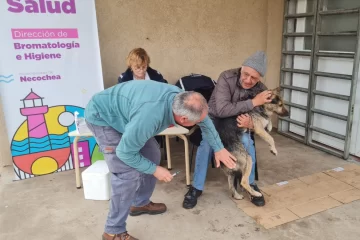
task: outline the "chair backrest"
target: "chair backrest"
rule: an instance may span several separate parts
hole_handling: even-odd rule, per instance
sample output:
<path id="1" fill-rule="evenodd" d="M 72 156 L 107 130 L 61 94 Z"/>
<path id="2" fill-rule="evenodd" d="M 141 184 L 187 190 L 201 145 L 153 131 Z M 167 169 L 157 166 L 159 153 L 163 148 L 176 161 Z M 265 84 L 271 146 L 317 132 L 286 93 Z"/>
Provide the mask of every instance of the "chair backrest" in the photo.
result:
<path id="1" fill-rule="evenodd" d="M 198 147 L 199 145 L 200 147 L 200 143 L 202 140 L 202 133 L 200 128 L 197 128 L 189 137 L 189 141 L 193 144 Z"/>
<path id="2" fill-rule="evenodd" d="M 194 91 L 198 92 L 203 95 L 208 102 L 214 89 L 216 84 L 217 83 L 210 78 L 210 77 L 200 74 L 191 74 L 186 76 L 181 77 L 177 82 L 175 85 L 182 89 L 186 91 Z"/>

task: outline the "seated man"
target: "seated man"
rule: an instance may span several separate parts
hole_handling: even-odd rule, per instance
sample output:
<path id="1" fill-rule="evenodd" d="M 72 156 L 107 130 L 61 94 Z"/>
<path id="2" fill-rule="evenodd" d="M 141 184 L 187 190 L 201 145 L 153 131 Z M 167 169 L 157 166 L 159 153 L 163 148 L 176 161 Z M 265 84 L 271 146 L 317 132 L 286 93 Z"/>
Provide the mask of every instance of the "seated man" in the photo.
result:
<path id="1" fill-rule="evenodd" d="M 128 67 L 126 71 L 120 75 L 118 79 L 118 83 L 120 83 L 132 80 L 152 80 L 165 83 L 167 82 L 163 77 L 161 73 L 154 69 L 149 66 L 150 64 L 150 58 L 146 51 L 142 48 L 136 48 L 131 51 L 127 57 L 126 61 L 127 67 Z"/>
<path id="2" fill-rule="evenodd" d="M 221 118 L 239 115 L 237 119 L 238 126 L 253 129 L 251 119 L 246 113 L 250 111 L 255 107 L 260 106 L 267 102 L 271 102 L 268 99 L 272 94 L 260 80 L 265 75 L 266 69 L 266 56 L 264 52 L 257 52 L 244 61 L 241 68 L 233 69 L 222 72 L 218 80 L 215 88 L 209 101 L 209 116 L 212 118 L 216 117 Z M 185 196 L 183 203 L 183 208 L 190 209 L 197 205 L 197 199 L 202 193 L 205 183 L 208 165 L 213 155 L 213 150 L 207 141 L 203 138 L 197 150 L 193 182 Z M 252 157 L 253 163 L 251 174 L 248 181 L 255 191 L 260 191 L 255 183 L 255 164 L 256 160 L 254 143 L 252 139 L 244 135 L 242 142 L 249 155 Z M 263 206 L 265 203 L 263 196 L 259 197 L 252 197 L 251 202 L 258 206 Z M 254 95 L 256 97 L 251 99 Z"/>

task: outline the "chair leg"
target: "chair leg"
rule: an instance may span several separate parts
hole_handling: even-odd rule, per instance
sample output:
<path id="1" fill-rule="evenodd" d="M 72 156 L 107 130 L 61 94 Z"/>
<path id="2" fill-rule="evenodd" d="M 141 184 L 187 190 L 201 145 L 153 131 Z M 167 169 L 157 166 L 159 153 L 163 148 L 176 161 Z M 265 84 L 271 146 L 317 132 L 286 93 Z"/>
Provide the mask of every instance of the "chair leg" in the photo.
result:
<path id="1" fill-rule="evenodd" d="M 255 165 L 255 180 L 258 181 L 259 179 L 258 173 L 258 169 L 257 165 L 258 165 L 256 160 Z M 257 158 L 256 155 L 255 153 L 255 158 Z"/>
<path id="2" fill-rule="evenodd" d="M 214 155 L 211 159 L 212 167 L 213 168 L 215 168 L 215 162 Z"/>
<path id="3" fill-rule="evenodd" d="M 256 162 L 255 163 L 255 180 L 257 181 L 259 180 L 258 169 L 258 165 L 256 147 L 254 135 L 252 135 L 252 139 L 254 143 L 255 153 Z"/>
<path id="4" fill-rule="evenodd" d="M 162 136 L 162 140 L 164 152 L 164 157 L 167 162 L 167 156 L 166 143 L 165 136 Z"/>
<path id="5" fill-rule="evenodd" d="M 159 143 L 161 149 L 162 147 L 163 149 L 163 137 L 161 135 Z"/>
<path id="6" fill-rule="evenodd" d="M 194 144 L 192 144 L 192 149 L 190 159 L 190 173 L 192 168 L 192 164 L 194 149 Z"/>

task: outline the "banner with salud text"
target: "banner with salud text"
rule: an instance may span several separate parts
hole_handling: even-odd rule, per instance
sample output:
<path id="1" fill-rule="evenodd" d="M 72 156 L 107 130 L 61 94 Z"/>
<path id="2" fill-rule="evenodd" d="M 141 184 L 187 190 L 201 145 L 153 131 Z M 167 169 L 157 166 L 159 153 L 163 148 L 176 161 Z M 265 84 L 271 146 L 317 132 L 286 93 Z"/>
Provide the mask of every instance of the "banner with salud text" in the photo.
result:
<path id="1" fill-rule="evenodd" d="M 79 112 L 79 117 L 83 116 L 84 108 L 92 95 L 104 89 L 103 82 L 95 7 L 95 0 L 0 0 L 0 94 L 10 146 L 16 180 L 24 179 L 47 174 L 74 169 L 72 145 L 73 139 L 68 137 L 69 132 L 75 130 L 74 117 L 75 112 Z M 103 158 L 94 139 L 90 138 L 80 142 L 78 146 L 80 165 L 82 167 L 90 165 L 95 161 Z"/>

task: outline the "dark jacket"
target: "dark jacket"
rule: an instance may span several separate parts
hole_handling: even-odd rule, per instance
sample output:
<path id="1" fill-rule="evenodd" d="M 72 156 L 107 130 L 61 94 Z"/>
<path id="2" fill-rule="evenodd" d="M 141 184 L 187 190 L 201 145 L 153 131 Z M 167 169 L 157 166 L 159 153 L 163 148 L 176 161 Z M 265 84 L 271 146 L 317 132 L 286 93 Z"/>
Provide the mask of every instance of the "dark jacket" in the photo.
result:
<path id="1" fill-rule="evenodd" d="M 262 82 L 258 82 L 255 86 L 250 89 L 243 89 L 239 81 L 240 77 L 240 68 L 236 68 L 225 71 L 221 73 L 218 80 L 209 102 L 209 115 L 215 117 L 224 118 L 246 113 L 252 110 L 254 107 L 251 100 L 253 98 L 259 93 L 267 89 L 267 88 Z"/>
<path id="2" fill-rule="evenodd" d="M 155 81 L 162 82 L 166 83 L 167 82 L 163 77 L 157 70 L 153 69 L 150 67 L 148 67 L 147 70 L 148 76 L 149 74 L 150 79 Z M 128 81 L 133 80 L 133 74 L 130 68 L 128 68 L 125 72 L 120 75 L 118 79 L 118 83 L 120 83 Z"/>

